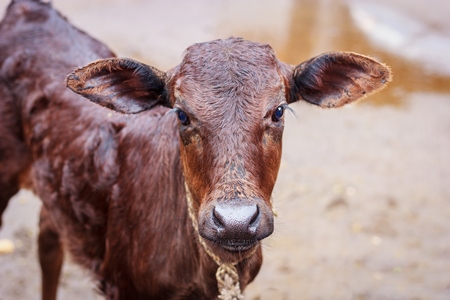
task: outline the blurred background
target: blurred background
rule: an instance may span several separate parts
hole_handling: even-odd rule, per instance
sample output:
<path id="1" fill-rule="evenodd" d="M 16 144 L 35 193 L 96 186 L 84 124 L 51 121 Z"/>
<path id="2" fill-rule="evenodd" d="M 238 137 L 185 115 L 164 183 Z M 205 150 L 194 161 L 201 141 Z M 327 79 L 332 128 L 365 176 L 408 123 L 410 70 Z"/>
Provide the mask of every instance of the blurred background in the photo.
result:
<path id="1" fill-rule="evenodd" d="M 291 64 L 297 64 L 323 52 L 340 50 L 356 52 L 373 57 L 392 67 L 394 81 L 383 91 L 349 107 L 327 110 L 302 103 L 293 105 L 296 114 L 288 114 L 284 138 L 282 165 L 274 194 L 275 206 L 279 213 L 275 226 L 275 233 L 264 242 L 264 264 L 256 280 L 245 290 L 248 299 L 450 299 L 450 1 L 443 0 L 218 0 L 160 1 L 135 0 L 54 0 L 53 4 L 74 24 L 105 43 L 120 56 L 132 57 L 163 70 L 170 69 L 180 62 L 184 49 L 193 43 L 234 36 L 271 44 L 279 59 Z M 0 233 L 0 299 L 40 299 L 40 276 L 36 253 L 36 243 L 39 201 L 28 192 L 22 191 L 10 203 Z M 87 273 L 71 263 L 67 256 L 59 293 L 60 299 L 100 299 Z M 9 1 L 0 0 L 0 12 L 2 16 Z"/>

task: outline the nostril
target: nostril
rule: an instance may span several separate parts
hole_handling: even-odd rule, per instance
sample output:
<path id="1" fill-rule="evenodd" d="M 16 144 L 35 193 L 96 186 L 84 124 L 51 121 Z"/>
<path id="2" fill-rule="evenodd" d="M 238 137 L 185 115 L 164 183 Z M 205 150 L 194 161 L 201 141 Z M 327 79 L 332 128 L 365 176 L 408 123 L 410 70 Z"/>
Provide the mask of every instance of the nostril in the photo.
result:
<path id="1" fill-rule="evenodd" d="M 253 215 L 250 220 L 249 225 L 249 226 L 253 226 L 257 225 L 259 219 L 260 213 L 259 207 L 256 204 L 255 206 L 255 210 Z"/>
<path id="2" fill-rule="evenodd" d="M 256 205 L 255 204 L 255 209 L 253 214 L 250 220 L 249 224 L 248 229 L 251 234 L 256 234 L 260 221 L 260 210 L 258 206 Z"/>
<path id="3" fill-rule="evenodd" d="M 219 228 L 223 228 L 225 224 L 224 223 L 223 217 L 216 209 L 216 207 L 214 207 L 212 213 L 212 218 L 215 225 Z"/>

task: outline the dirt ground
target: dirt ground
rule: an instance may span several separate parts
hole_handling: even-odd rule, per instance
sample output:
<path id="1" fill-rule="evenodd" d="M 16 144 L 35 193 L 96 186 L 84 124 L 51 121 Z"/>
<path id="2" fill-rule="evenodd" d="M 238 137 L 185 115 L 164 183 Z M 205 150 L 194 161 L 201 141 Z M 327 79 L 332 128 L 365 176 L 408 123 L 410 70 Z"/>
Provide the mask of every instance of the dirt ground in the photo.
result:
<path id="1" fill-rule="evenodd" d="M 184 49 L 192 43 L 231 36 L 239 36 L 271 44 L 281 60 L 296 64 L 322 52 L 338 50 L 354 51 L 378 58 L 393 68 L 394 80 L 388 88 L 367 100 L 341 109 L 325 110 L 302 103 L 294 105 L 295 114 L 288 114 L 284 138 L 282 166 L 274 195 L 279 216 L 276 220 L 275 233 L 264 242 L 264 265 L 258 277 L 246 290 L 247 299 L 402 299 L 450 299 L 450 2 L 434 0 L 325 1 L 258 0 L 182 1 L 108 0 L 54 0 L 54 5 L 75 24 L 106 43 L 121 56 L 133 57 L 163 70 L 173 67 L 179 62 Z M 36 254 L 36 240 L 39 200 L 22 190 L 11 202 L 4 216 L 4 225 L 0 232 L 0 240 L 13 242 L 15 250 L 8 254 L 0 254 L 0 300 L 39 299 L 40 277 Z M 88 274 L 70 262 L 69 257 L 64 267 L 59 299 L 102 299 L 96 293 Z M 8 1 L 0 0 L 0 14 L 5 10 Z"/>

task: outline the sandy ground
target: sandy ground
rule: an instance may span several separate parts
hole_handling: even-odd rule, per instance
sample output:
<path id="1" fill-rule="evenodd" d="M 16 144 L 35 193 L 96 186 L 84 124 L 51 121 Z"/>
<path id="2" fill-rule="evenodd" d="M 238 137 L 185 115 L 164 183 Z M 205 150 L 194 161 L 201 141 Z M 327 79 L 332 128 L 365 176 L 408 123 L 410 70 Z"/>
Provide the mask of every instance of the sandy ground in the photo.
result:
<path id="1" fill-rule="evenodd" d="M 394 81 L 387 89 L 371 98 L 352 106 L 335 110 L 324 110 L 301 103 L 293 106 L 295 113 L 287 116 L 282 164 L 275 192 L 275 205 L 280 215 L 276 220 L 275 233 L 264 242 L 264 265 L 256 280 L 246 290 L 247 299 L 450 299 L 450 58 L 450 2 L 430 1 L 288 1 L 195 1 L 55 0 L 54 4 L 75 24 L 105 42 L 121 56 L 134 57 L 164 70 L 177 64 L 184 49 L 192 43 L 233 35 L 270 43 L 282 60 L 295 64 L 325 51 L 336 50 L 355 51 L 381 59 L 393 68 Z M 12 253 L 0 255 L 0 300 L 39 299 L 40 278 L 36 255 L 36 240 L 39 200 L 23 190 L 12 200 L 4 217 L 4 225 L 0 232 L 0 239 L 13 241 L 15 248 Z M 96 293 L 87 273 L 72 264 L 69 257 L 64 267 L 59 299 L 102 299 Z M 0 0 L 0 11 L 4 10 L 8 1 Z"/>

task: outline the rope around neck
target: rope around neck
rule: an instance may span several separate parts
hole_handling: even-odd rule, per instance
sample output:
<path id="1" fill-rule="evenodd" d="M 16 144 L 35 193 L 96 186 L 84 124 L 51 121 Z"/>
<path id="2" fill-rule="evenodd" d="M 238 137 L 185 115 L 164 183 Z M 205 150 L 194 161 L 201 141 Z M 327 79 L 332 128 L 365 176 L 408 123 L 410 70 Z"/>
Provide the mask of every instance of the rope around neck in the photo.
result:
<path id="1" fill-rule="evenodd" d="M 218 288 L 220 295 L 217 297 L 222 300 L 241 300 L 245 299 L 244 295 L 241 292 L 238 272 L 236 266 L 239 262 L 239 261 L 231 263 L 223 263 L 220 258 L 215 254 L 214 254 L 210 248 L 206 243 L 203 237 L 199 234 L 198 227 L 198 221 L 194 211 L 192 195 L 185 181 L 186 196 L 188 207 L 188 213 L 195 231 L 200 243 L 203 247 L 206 252 L 215 262 L 218 266 L 216 273 Z M 257 248 L 256 246 L 255 249 L 246 257 L 248 257 L 254 254 Z"/>

